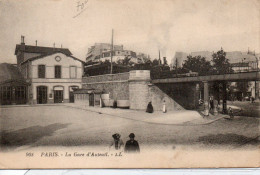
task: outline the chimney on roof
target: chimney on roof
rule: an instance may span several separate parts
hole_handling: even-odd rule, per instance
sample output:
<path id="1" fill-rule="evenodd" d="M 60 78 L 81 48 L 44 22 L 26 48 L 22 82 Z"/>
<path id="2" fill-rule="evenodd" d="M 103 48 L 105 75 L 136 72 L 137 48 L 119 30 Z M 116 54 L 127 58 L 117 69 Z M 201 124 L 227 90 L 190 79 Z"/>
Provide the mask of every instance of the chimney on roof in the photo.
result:
<path id="1" fill-rule="evenodd" d="M 37 40 L 35 41 L 36 43 L 36 47 L 37 45 Z"/>
<path id="2" fill-rule="evenodd" d="M 61 47 L 62 49 L 62 45 L 61 43 Z"/>
<path id="3" fill-rule="evenodd" d="M 22 34 L 21 37 L 21 44 L 26 44 L 24 42 L 24 38 L 25 38 Z"/>
<path id="4" fill-rule="evenodd" d="M 53 48 L 55 48 L 55 43 L 54 41 Z"/>

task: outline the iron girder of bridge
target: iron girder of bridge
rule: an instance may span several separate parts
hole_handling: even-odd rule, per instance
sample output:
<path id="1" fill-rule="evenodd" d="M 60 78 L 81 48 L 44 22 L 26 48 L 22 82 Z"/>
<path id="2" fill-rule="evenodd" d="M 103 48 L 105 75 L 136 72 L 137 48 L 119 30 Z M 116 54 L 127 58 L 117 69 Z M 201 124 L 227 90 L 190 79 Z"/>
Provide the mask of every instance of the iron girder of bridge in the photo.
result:
<path id="1" fill-rule="evenodd" d="M 256 72 L 249 72 L 237 73 L 218 75 L 212 75 L 202 76 L 190 77 L 172 78 L 160 79 L 156 79 L 152 80 L 152 83 L 156 84 L 161 83 L 175 83 L 192 82 L 211 81 L 259 81 L 260 79 L 260 72 L 258 71 Z"/>

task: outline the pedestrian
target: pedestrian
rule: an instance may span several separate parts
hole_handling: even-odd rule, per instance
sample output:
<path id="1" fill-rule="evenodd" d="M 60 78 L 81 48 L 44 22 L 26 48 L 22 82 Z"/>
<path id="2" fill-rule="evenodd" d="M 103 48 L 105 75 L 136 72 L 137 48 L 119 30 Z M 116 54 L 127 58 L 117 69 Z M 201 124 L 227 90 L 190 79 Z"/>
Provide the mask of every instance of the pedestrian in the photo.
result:
<path id="1" fill-rule="evenodd" d="M 230 117 L 230 119 L 234 119 L 234 116 L 233 111 L 231 107 L 229 107 L 228 113 Z"/>
<path id="2" fill-rule="evenodd" d="M 165 113 L 167 112 L 166 106 L 166 103 L 164 99 L 163 101 L 163 109 L 162 109 L 164 114 Z"/>
<path id="3" fill-rule="evenodd" d="M 103 106 L 103 101 L 101 97 L 100 98 L 100 108 L 103 108 L 104 104 Z"/>
<path id="4" fill-rule="evenodd" d="M 251 96 L 251 103 L 254 103 L 254 98 L 255 97 Z"/>
<path id="5" fill-rule="evenodd" d="M 113 102 L 113 108 L 117 108 L 117 101 L 115 99 Z"/>
<path id="6" fill-rule="evenodd" d="M 135 135 L 134 133 L 130 133 L 129 138 L 131 139 L 127 141 L 125 147 L 124 151 L 126 152 L 124 153 L 139 153 L 140 151 L 140 150 L 139 146 L 138 141 L 135 140 L 134 137 L 135 139 Z"/>
<path id="7" fill-rule="evenodd" d="M 214 106 L 214 103 L 212 95 L 210 98 L 210 110 L 213 110 Z"/>
<path id="8" fill-rule="evenodd" d="M 153 109 L 152 102 L 149 102 L 147 106 L 146 112 L 149 113 L 153 113 Z"/>
<path id="9" fill-rule="evenodd" d="M 110 146 L 109 144 L 109 149 L 113 146 L 115 150 L 119 150 L 123 147 L 124 143 L 123 142 L 121 138 L 120 140 L 121 135 L 117 133 L 116 133 L 112 135 L 113 141 L 112 140 Z"/>

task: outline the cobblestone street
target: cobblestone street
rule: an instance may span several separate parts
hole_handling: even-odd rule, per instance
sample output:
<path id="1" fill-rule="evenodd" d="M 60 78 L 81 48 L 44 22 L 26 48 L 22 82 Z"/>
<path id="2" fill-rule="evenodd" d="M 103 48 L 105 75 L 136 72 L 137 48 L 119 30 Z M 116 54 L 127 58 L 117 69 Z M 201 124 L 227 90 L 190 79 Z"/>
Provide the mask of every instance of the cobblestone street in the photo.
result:
<path id="1" fill-rule="evenodd" d="M 82 109 L 69 106 L 57 105 L 59 106 L 41 106 L 13 107 L 1 108 L 1 116 L 0 120 L 1 126 L 1 146 L 3 150 L 7 149 L 15 149 L 21 146 L 27 146 L 31 147 L 40 146 L 91 146 L 95 145 L 104 146 L 108 145 L 112 139 L 111 135 L 117 132 L 120 133 L 124 142 L 128 140 L 129 133 L 134 132 L 141 146 L 154 146 L 159 145 L 163 146 L 188 145 L 194 146 L 197 145 L 212 148 L 224 147 L 231 148 L 235 148 L 243 146 L 249 146 L 256 147 L 259 143 L 259 118 L 245 117 L 237 117 L 232 121 L 221 118 L 216 120 L 203 119 L 200 115 L 196 116 L 196 111 L 180 111 L 164 114 L 168 116 L 163 119 L 162 113 L 158 112 L 151 115 L 151 120 L 147 119 L 147 114 L 143 111 L 124 110 L 107 108 L 95 108 Z M 182 112 L 184 120 L 179 119 Z M 171 115 L 177 118 L 176 120 L 171 119 Z M 106 112 L 110 112 L 109 116 Z"/>

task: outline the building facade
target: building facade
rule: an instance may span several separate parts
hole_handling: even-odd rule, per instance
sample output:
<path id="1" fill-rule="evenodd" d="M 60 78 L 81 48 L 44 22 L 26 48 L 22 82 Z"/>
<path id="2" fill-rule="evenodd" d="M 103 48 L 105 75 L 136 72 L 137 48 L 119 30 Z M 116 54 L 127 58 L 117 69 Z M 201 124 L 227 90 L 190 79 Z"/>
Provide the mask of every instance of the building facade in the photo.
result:
<path id="1" fill-rule="evenodd" d="M 130 58 L 131 62 L 136 63 L 138 63 L 142 60 L 138 60 L 138 59 L 135 52 L 128 50 L 114 50 L 113 53 L 112 61 L 114 62 L 118 62 L 117 61 L 125 59 L 126 57 Z M 105 51 L 107 52 L 102 52 L 102 54 L 98 57 L 97 61 L 101 61 L 103 62 L 107 60 L 111 61 L 111 51 Z"/>
<path id="2" fill-rule="evenodd" d="M 26 81 L 17 67 L 11 64 L 6 63 L 2 63 L 1 65 L 0 63 L 0 105 L 11 105 L 16 104 L 14 105 L 23 104 L 27 104 L 28 102 L 28 88 L 30 84 Z"/>
<path id="3" fill-rule="evenodd" d="M 111 61 L 111 44 L 105 43 L 95 43 L 95 45 L 90 47 L 88 50 L 87 56 L 86 58 L 86 62 L 103 62 L 107 60 Z M 138 55 L 136 52 L 129 50 L 124 50 L 123 45 L 113 45 L 113 53 L 112 60 L 113 62 L 117 62 L 118 60 L 122 60 L 127 57 L 131 59 L 131 62 L 135 63 L 141 63 L 145 60 L 149 59 L 150 58 L 146 55 L 142 53 L 138 53 Z"/>
<path id="4" fill-rule="evenodd" d="M 19 68 L 26 81 L 30 83 L 29 88 L 28 86 L 29 102 L 31 104 L 61 103 L 74 102 L 73 89 L 81 88 L 82 77 L 83 71 L 83 64 L 84 62 L 72 56 L 72 55 L 68 49 L 59 49 L 47 47 L 29 46 L 25 45 L 22 39 L 22 44 L 17 46 L 15 52 L 17 56 L 18 69 Z"/>
<path id="5" fill-rule="evenodd" d="M 86 62 L 93 61 L 94 61 L 100 58 L 100 54 L 101 56 L 103 52 L 111 51 L 111 44 L 107 43 L 95 43 L 95 45 L 91 46 L 88 50 L 88 52 L 86 58 Z M 123 45 L 113 45 L 113 48 L 114 50 L 123 51 Z"/>

